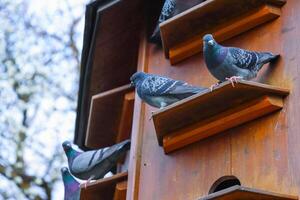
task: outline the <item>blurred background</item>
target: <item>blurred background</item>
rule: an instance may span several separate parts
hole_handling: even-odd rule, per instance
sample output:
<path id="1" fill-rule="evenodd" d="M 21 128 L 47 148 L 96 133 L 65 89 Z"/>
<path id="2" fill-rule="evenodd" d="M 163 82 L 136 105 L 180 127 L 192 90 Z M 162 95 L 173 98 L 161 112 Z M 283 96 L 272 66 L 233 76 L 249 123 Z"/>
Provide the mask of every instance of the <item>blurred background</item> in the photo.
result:
<path id="1" fill-rule="evenodd" d="M 84 10 L 88 0 L 53 0 L 49 1 L 33 0 L 0 0 L 0 113 L 0 200 L 47 199 L 63 199 L 63 185 L 61 181 L 60 168 L 67 165 L 61 144 L 64 140 L 73 140 L 80 66 L 80 60 L 84 23 Z"/>

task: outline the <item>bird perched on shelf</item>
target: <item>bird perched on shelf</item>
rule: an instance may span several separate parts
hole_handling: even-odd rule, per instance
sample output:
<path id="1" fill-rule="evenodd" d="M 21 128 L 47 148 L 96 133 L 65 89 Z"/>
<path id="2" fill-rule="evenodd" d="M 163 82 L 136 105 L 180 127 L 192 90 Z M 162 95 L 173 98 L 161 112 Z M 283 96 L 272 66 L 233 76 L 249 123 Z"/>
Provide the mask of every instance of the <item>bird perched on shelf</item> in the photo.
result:
<path id="1" fill-rule="evenodd" d="M 150 41 L 154 43 L 161 43 L 160 32 L 159 24 L 172 17 L 174 13 L 176 4 L 176 1 L 174 0 L 166 0 L 164 3 L 163 8 L 162 6 L 161 14 L 160 14 L 158 22 L 155 28 L 153 33 L 150 38 Z"/>
<path id="2" fill-rule="evenodd" d="M 207 89 L 207 88 L 192 86 L 185 82 L 177 80 L 175 80 L 162 76 L 152 74 L 148 74 L 143 72 L 137 72 L 131 76 L 130 80 L 132 85 L 134 85 L 140 98 L 147 103 L 153 107 L 162 108 L 183 99 L 198 93 Z"/>
<path id="3" fill-rule="evenodd" d="M 67 167 L 63 167 L 62 169 L 61 167 L 61 172 L 63 180 L 65 190 L 64 199 L 65 200 L 80 200 L 80 185 L 70 173 Z"/>
<path id="4" fill-rule="evenodd" d="M 206 34 L 203 38 L 203 43 L 204 58 L 207 66 L 211 74 L 221 82 L 227 80 L 231 81 L 231 82 L 234 87 L 234 82 L 237 82 L 237 79 L 243 79 L 248 80 L 252 79 L 256 77 L 258 72 L 262 67 L 265 64 L 274 60 L 279 57 L 279 55 L 275 55 L 269 52 L 260 52 L 250 51 L 234 47 L 225 47 L 220 45 L 216 42 L 211 34 Z M 216 84 L 211 87 L 217 86 Z"/>
<path id="5" fill-rule="evenodd" d="M 110 147 L 94 150 L 82 152 L 77 151 L 73 148 L 71 143 L 69 141 L 65 141 L 62 145 L 68 159 L 69 168 L 72 174 L 79 179 L 88 180 L 88 181 L 103 178 L 105 174 L 106 174 L 116 165 L 118 161 L 126 152 L 126 151 L 130 149 L 130 140 L 126 140 Z"/>

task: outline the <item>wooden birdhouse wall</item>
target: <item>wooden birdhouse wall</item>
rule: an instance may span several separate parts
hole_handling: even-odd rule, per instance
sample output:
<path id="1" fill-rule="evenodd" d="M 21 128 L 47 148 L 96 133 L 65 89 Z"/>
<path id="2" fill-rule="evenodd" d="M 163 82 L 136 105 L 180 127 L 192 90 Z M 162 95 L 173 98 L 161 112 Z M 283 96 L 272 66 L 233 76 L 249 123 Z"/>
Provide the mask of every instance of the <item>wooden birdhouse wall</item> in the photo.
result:
<path id="1" fill-rule="evenodd" d="M 282 110 L 276 112 L 223 132 L 165 155 L 163 148 L 158 144 L 153 123 L 149 118 L 155 109 L 141 102 L 137 94 L 135 98 L 132 140 L 128 178 L 127 199 L 154 200 L 194 200 L 207 194 L 213 183 L 222 176 L 232 175 L 238 178 L 243 186 L 251 187 L 280 193 L 298 195 L 300 191 L 300 152 L 299 148 L 300 142 L 300 106 L 299 102 L 300 94 L 300 20 L 300 0 L 289 0 L 282 8 L 282 13 L 279 18 L 259 26 L 251 30 L 234 37 L 221 43 L 227 46 L 235 46 L 251 50 L 262 51 L 270 51 L 281 55 L 280 59 L 274 64 L 265 66 L 254 81 L 287 88 L 291 91 L 289 96 L 284 99 L 284 105 Z M 175 79 L 183 80 L 195 85 L 208 87 L 212 84 L 218 82 L 209 73 L 205 65 L 201 52 L 173 66 L 165 56 L 162 48 L 148 42 L 146 30 L 144 31 L 140 40 L 138 60 L 138 70 L 150 73 L 165 75 Z M 144 30 L 150 25 L 145 22 Z"/>

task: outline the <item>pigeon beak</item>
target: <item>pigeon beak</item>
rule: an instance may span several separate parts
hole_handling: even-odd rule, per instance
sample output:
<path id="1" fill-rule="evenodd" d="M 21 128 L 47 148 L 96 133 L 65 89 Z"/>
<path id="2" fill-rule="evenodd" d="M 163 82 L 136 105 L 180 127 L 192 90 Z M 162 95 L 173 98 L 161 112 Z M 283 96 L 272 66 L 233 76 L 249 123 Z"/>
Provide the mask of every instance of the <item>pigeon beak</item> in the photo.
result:
<path id="1" fill-rule="evenodd" d="M 134 82 L 132 80 L 130 83 L 131 88 L 132 87 L 134 86 Z"/>
<path id="2" fill-rule="evenodd" d="M 209 40 L 208 43 L 211 47 L 212 46 L 214 45 L 214 41 L 213 40 Z"/>

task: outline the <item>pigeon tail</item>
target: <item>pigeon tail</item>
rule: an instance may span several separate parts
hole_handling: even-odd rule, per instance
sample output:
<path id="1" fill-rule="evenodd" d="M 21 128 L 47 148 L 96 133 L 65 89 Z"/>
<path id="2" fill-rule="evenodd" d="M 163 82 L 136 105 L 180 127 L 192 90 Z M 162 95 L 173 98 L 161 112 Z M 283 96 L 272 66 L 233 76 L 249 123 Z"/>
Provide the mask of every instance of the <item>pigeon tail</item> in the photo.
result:
<path id="1" fill-rule="evenodd" d="M 259 65 L 258 63 L 255 70 L 258 71 L 261 69 L 264 64 L 275 61 L 276 59 L 280 57 L 280 54 L 277 54 L 275 55 L 269 52 L 260 52 L 259 54 L 258 52 L 259 61 Z"/>

